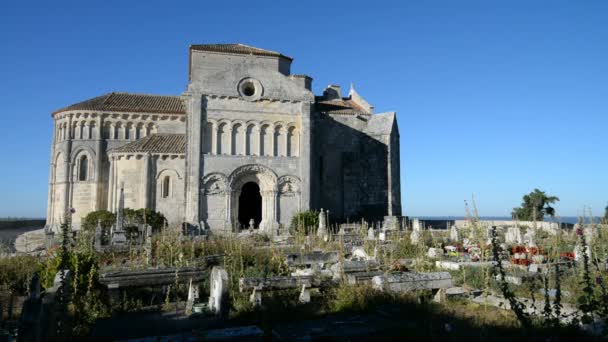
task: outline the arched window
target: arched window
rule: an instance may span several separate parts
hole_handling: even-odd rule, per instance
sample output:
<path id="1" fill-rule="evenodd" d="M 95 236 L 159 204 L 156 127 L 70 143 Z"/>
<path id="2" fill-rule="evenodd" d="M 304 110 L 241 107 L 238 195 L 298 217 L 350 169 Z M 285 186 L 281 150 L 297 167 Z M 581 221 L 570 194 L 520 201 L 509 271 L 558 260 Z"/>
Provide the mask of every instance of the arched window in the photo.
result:
<path id="1" fill-rule="evenodd" d="M 170 195 L 170 187 L 171 183 L 170 176 L 165 176 L 163 179 L 162 184 L 161 198 L 168 198 Z"/>
<path id="2" fill-rule="evenodd" d="M 84 155 L 80 158 L 79 167 L 78 180 L 81 181 L 86 181 L 88 178 L 88 159 L 86 155 Z"/>

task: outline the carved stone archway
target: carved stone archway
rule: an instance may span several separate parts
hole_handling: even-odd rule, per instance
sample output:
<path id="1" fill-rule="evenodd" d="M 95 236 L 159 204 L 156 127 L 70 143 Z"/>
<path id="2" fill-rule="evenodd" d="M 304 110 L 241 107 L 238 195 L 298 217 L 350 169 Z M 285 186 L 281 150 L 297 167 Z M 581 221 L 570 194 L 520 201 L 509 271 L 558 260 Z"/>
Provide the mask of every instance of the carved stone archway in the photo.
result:
<path id="1" fill-rule="evenodd" d="M 257 164 L 251 164 L 242 166 L 233 171 L 228 178 L 228 187 L 230 192 L 228 208 L 230 220 L 233 224 L 238 224 L 239 198 L 242 189 L 245 184 L 249 182 L 255 182 L 259 187 L 262 198 L 262 219 L 259 226 L 260 230 L 269 234 L 273 234 L 278 227 L 277 214 L 277 198 L 278 194 L 277 187 L 277 176 L 271 169 L 265 166 Z"/>

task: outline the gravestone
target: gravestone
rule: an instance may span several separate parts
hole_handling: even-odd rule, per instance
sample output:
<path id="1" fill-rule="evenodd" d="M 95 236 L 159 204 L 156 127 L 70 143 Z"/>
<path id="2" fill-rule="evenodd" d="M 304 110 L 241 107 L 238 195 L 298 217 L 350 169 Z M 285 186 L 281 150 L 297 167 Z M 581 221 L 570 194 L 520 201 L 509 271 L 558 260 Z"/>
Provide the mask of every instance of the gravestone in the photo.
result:
<path id="1" fill-rule="evenodd" d="M 368 230 L 368 234 L 367 236 L 368 240 L 375 240 L 375 232 L 373 227 L 369 227 Z"/>
<path id="2" fill-rule="evenodd" d="M 209 310 L 215 313 L 216 315 L 224 317 L 228 313 L 229 309 L 227 301 L 228 301 L 228 293 L 229 289 L 228 276 L 226 270 L 218 266 L 214 266 L 211 272 L 210 283 L 210 294 L 208 304 Z M 261 295 L 260 300 L 261 302 Z"/>
<path id="3" fill-rule="evenodd" d="M 453 241 L 459 241 L 460 239 L 459 231 L 455 225 L 452 225 L 450 229 L 450 239 Z"/>
<path id="4" fill-rule="evenodd" d="M 102 236 L 102 229 L 100 220 L 98 220 L 97 225 L 95 229 L 94 242 L 94 248 L 96 251 L 100 251 L 102 247 L 102 240 L 101 242 Z"/>
<path id="5" fill-rule="evenodd" d="M 523 243 L 521 232 L 521 230 L 519 227 L 515 226 L 516 227 L 509 227 L 505 235 L 505 242 L 511 244 L 515 244 L 513 243 L 519 244 Z"/>
<path id="6" fill-rule="evenodd" d="M 323 238 L 324 238 L 328 235 L 327 228 L 326 216 L 322 208 L 321 209 L 319 215 L 318 221 L 319 221 L 318 225 L 317 236 Z"/>
<path id="7" fill-rule="evenodd" d="M 190 314 L 192 311 L 193 306 L 195 302 L 199 297 L 199 290 L 197 284 L 193 284 L 192 278 L 191 277 L 189 283 L 188 296 L 186 306 L 186 314 Z"/>
<path id="8" fill-rule="evenodd" d="M 126 237 L 123 225 L 124 223 L 124 188 L 122 185 L 120 191 L 119 204 L 118 209 L 116 217 L 116 223 L 112 231 L 112 246 L 124 246 L 126 243 Z"/>
<path id="9" fill-rule="evenodd" d="M 299 302 L 305 304 L 305 303 L 309 303 L 311 300 L 310 289 L 304 284 L 303 283 L 299 297 Z"/>

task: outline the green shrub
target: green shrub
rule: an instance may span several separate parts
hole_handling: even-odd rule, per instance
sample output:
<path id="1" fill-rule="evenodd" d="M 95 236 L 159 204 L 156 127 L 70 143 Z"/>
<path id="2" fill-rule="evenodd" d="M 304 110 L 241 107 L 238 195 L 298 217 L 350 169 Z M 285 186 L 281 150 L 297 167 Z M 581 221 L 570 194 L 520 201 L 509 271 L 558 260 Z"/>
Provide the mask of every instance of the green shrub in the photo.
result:
<path id="1" fill-rule="evenodd" d="M 85 217 L 82 222 L 82 229 L 89 231 L 94 231 L 99 221 L 103 230 L 109 230 L 116 221 L 116 217 L 113 213 L 106 210 L 99 210 L 88 213 Z"/>
<path id="2" fill-rule="evenodd" d="M 0 258 L 0 285 L 5 286 L 11 291 L 21 295 L 25 295 L 31 278 L 35 272 L 38 264 L 37 258 L 32 256 L 15 256 L 13 257 L 4 257 Z"/>
<path id="3" fill-rule="evenodd" d="M 134 209 L 129 208 L 125 208 L 123 214 L 124 212 L 124 226 L 135 226 L 145 223 L 151 226 L 154 232 L 161 231 L 164 226 L 166 225 L 167 221 L 163 214 L 159 212 L 154 211 L 148 208 Z"/>
<path id="4" fill-rule="evenodd" d="M 293 216 L 291 221 L 290 230 L 294 233 L 303 233 L 307 235 L 316 232 L 319 222 L 319 214 L 314 211 L 303 211 L 305 212 L 300 212 Z"/>

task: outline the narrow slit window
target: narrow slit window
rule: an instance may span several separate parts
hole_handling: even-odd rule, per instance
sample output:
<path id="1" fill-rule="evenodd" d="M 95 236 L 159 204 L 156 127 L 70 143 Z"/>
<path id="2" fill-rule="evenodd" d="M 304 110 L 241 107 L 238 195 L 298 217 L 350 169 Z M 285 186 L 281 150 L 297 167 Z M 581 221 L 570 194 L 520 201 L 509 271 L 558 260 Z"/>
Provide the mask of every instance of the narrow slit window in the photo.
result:
<path id="1" fill-rule="evenodd" d="M 170 195 L 170 186 L 171 181 L 169 176 L 165 176 L 163 179 L 162 186 L 162 198 L 168 198 Z"/>
<path id="2" fill-rule="evenodd" d="M 82 156 L 80 160 L 79 169 L 79 173 L 78 180 L 81 181 L 86 181 L 88 178 L 88 159 L 86 156 Z"/>

